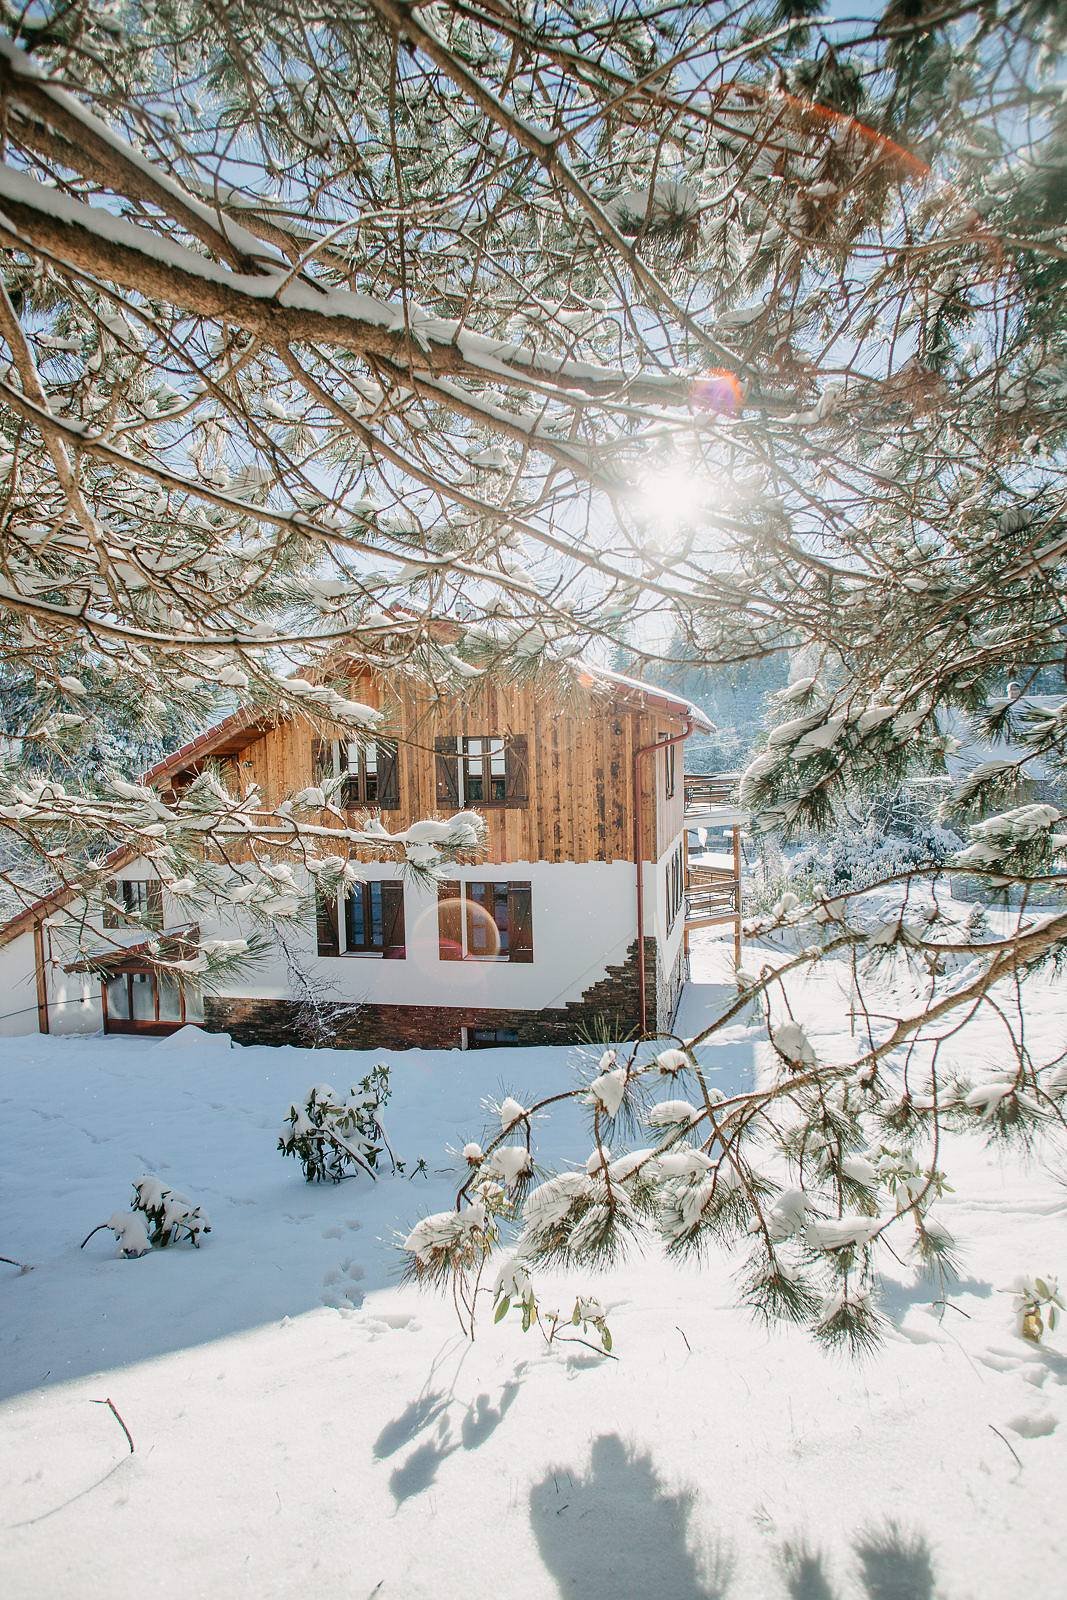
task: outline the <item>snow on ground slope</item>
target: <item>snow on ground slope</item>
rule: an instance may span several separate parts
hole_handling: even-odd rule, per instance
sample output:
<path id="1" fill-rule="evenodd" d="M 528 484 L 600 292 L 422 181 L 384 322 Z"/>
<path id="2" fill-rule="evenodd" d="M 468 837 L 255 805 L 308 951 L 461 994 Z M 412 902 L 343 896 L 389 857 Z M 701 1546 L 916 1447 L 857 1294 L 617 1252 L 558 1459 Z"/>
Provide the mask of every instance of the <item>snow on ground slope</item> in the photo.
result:
<path id="1" fill-rule="evenodd" d="M 514 1600 L 980 1600 L 1057 1592 L 1064 1551 L 1062 1508 L 1067 1479 L 1067 1354 L 1059 1336 L 1040 1350 L 1015 1337 L 1006 1286 L 1016 1274 L 1064 1270 L 1067 1194 L 1050 1161 L 1027 1176 L 967 1146 L 947 1162 L 957 1191 L 942 1210 L 967 1250 L 964 1278 L 938 1307 L 939 1289 L 902 1274 L 883 1288 L 892 1330 L 884 1352 L 860 1367 L 823 1354 L 796 1331 L 766 1333 L 733 1307 L 729 1262 L 678 1270 L 651 1253 L 608 1275 L 558 1282 L 561 1306 L 588 1287 L 608 1306 L 617 1362 L 577 1345 L 547 1350 L 536 1333 L 485 1322 L 473 1347 L 460 1337 L 449 1304 L 396 1284 L 395 1233 L 448 1202 L 456 1149 L 480 1130 L 482 1097 L 567 1084 L 582 1051 L 398 1052 L 387 1126 L 402 1157 L 426 1156 L 431 1176 L 309 1187 L 274 1145 L 288 1101 L 324 1078 L 344 1090 L 382 1054 L 228 1048 L 221 1038 L 172 1041 L 15 1039 L 0 1054 L 0 1119 L 6 1131 L 0 1252 L 34 1264 L 28 1274 L 0 1265 L 0 1583 L 5 1596 L 302 1596 L 309 1592 L 417 1600 L 502 1592 Z M 77 1250 L 89 1228 L 127 1203 L 130 1181 L 147 1168 L 203 1202 L 215 1225 L 204 1245 L 121 1262 L 104 1233 Z M 848 996 L 841 969 L 830 962 L 804 992 L 801 1017 L 828 1053 L 848 1049 Z M 760 1066 L 756 1030 L 740 1020 L 707 1059 L 725 1090 Z M 1049 985 L 1037 991 L 1029 1041 L 1039 1055 L 1062 1035 L 1063 998 Z M 563 1161 L 586 1153 L 576 1122 L 546 1125 L 545 1156 Z M 685 1027 L 694 1029 L 725 992 L 698 982 L 685 995 Z M 963 1046 L 992 1056 L 1001 1040 L 981 1022 Z M 134 1455 L 105 1405 L 110 1397 L 131 1429 Z M 697 950 L 705 978 L 719 973 Z"/>

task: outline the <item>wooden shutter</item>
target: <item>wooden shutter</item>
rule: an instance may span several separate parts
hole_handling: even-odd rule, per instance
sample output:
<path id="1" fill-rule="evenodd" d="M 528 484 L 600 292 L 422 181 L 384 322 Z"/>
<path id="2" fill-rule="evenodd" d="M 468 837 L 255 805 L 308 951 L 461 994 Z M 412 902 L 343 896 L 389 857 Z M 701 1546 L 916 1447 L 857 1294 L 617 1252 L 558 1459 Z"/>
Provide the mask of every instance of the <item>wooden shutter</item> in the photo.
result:
<path id="1" fill-rule="evenodd" d="M 163 930 L 163 886 L 161 880 L 155 879 L 147 881 L 146 912 L 146 925 L 154 930 Z"/>
<path id="2" fill-rule="evenodd" d="M 512 962 L 532 963 L 534 958 L 532 923 L 532 898 L 531 883 L 509 883 L 508 890 L 509 958 Z"/>
<path id="3" fill-rule="evenodd" d="M 312 781 L 315 786 L 324 786 L 334 777 L 332 741 L 316 738 L 312 742 Z"/>
<path id="4" fill-rule="evenodd" d="M 508 735 L 505 740 L 505 804 L 514 806 L 527 804 L 529 795 L 528 756 L 527 738 L 524 734 Z"/>
<path id="5" fill-rule="evenodd" d="M 381 886 L 383 941 L 383 956 L 387 959 L 402 959 L 406 957 L 404 907 L 404 889 L 402 880 L 383 880 Z"/>
<path id="6" fill-rule="evenodd" d="M 399 805 L 398 753 L 395 745 L 379 742 L 377 743 L 378 804 L 381 809 L 397 809 Z"/>
<path id="7" fill-rule="evenodd" d="M 316 895 L 317 948 L 319 956 L 337 956 L 340 952 L 337 893 L 328 894 L 318 891 Z"/>
<path id="8" fill-rule="evenodd" d="M 109 929 L 125 925 L 125 918 L 115 909 L 109 905 L 105 904 L 103 912 L 103 926 Z M 105 885 L 105 895 L 109 901 L 118 900 L 120 891 L 118 880 L 108 880 Z"/>
<path id="9" fill-rule="evenodd" d="M 443 882 L 438 884 L 439 942 L 439 955 L 441 960 L 459 960 L 463 958 L 461 938 L 461 921 L 463 909 L 462 885 L 452 882 Z"/>
<path id="10" fill-rule="evenodd" d="M 436 800 L 438 805 L 458 809 L 459 805 L 458 757 L 456 737 L 445 737 L 435 738 L 436 788 Z"/>

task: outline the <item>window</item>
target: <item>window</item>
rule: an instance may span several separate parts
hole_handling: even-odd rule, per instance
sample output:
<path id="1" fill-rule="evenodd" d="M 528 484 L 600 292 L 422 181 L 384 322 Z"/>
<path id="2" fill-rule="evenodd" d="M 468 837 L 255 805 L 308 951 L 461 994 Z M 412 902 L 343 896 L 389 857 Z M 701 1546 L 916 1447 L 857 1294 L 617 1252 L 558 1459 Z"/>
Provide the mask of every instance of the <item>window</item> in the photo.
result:
<path id="1" fill-rule="evenodd" d="M 394 745 L 381 741 L 358 742 L 315 740 L 313 750 L 313 768 L 316 781 L 322 784 L 340 776 L 342 780 L 336 802 L 342 809 L 355 810 L 370 808 L 393 809 L 399 808 L 399 779 L 397 751 Z"/>
<path id="2" fill-rule="evenodd" d="M 480 1049 L 519 1044 L 518 1035 L 515 1029 L 501 1028 L 492 1029 L 484 1028 L 472 1028 L 467 1030 L 467 1049 Z"/>
<path id="3" fill-rule="evenodd" d="M 684 901 L 685 885 L 684 847 L 680 842 L 666 865 L 666 900 L 667 932 L 671 931 Z"/>
<path id="4" fill-rule="evenodd" d="M 162 883 L 157 879 L 111 881 L 107 887 L 108 900 L 114 903 L 105 906 L 103 920 L 105 928 L 120 928 L 131 924 L 161 931 L 163 924 Z"/>
<path id="5" fill-rule="evenodd" d="M 664 768 L 665 798 L 670 799 L 674 797 L 676 790 L 676 758 L 677 744 L 666 743 L 671 737 L 670 733 L 660 732 L 658 736 L 660 741 L 664 743 Z"/>
<path id="6" fill-rule="evenodd" d="M 524 735 L 507 735 L 449 736 L 435 740 L 436 772 L 436 797 L 439 805 L 455 809 L 467 806 L 505 806 L 526 805 L 528 798 L 528 756 L 527 741 Z"/>
<path id="7" fill-rule="evenodd" d="M 108 976 L 103 980 L 101 997 L 104 1031 L 166 1033 L 182 1025 L 190 1018 L 199 1019 L 201 1015 L 199 1001 L 170 975 L 147 969 L 122 971 Z"/>
<path id="8" fill-rule="evenodd" d="M 492 960 L 531 963 L 533 959 L 531 884 L 524 882 L 518 883 L 477 881 L 466 883 L 443 883 L 439 885 L 439 953 L 442 960 Z"/>
<path id="9" fill-rule="evenodd" d="M 397 879 L 365 881 L 356 885 L 346 897 L 339 889 L 334 896 L 319 895 L 317 902 L 317 947 L 319 956 L 354 954 L 379 955 L 388 959 L 404 959 L 406 955 L 403 882 Z"/>

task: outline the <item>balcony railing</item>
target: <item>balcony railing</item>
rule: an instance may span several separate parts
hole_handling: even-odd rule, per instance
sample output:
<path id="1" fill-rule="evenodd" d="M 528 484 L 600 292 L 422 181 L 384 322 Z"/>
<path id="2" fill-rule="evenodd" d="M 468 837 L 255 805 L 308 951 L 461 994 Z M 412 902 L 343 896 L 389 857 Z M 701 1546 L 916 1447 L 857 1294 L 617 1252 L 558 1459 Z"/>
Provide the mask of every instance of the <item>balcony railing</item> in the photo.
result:
<path id="1" fill-rule="evenodd" d="M 686 774 L 684 778 L 684 802 L 686 811 L 712 806 L 737 806 L 740 774 L 736 773 L 709 775 Z"/>
<path id="2" fill-rule="evenodd" d="M 686 912 L 688 920 L 720 918 L 727 919 L 737 916 L 739 911 L 738 896 L 739 886 L 733 875 L 720 869 L 690 865 L 686 895 Z"/>

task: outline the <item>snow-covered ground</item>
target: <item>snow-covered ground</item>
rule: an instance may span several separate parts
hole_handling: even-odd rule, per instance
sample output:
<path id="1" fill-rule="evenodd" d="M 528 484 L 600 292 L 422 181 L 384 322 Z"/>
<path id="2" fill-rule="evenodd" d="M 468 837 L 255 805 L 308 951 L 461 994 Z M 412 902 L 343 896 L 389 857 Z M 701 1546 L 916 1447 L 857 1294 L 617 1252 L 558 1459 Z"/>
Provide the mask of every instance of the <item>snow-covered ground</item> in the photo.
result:
<path id="1" fill-rule="evenodd" d="M 939 1209 L 967 1250 L 963 1279 L 938 1306 L 939 1290 L 901 1270 L 881 1298 L 893 1328 L 884 1350 L 862 1366 L 824 1354 L 798 1331 L 766 1332 L 734 1307 L 729 1261 L 681 1269 L 648 1254 L 603 1277 L 559 1282 L 561 1306 L 585 1287 L 608 1306 L 616 1361 L 577 1345 L 550 1348 L 510 1320 L 464 1342 L 449 1304 L 397 1283 L 396 1235 L 450 1201 L 458 1148 L 479 1130 L 482 1097 L 568 1084 L 580 1052 L 547 1049 L 395 1054 L 387 1129 L 404 1159 L 426 1156 L 431 1175 L 310 1187 L 275 1145 L 288 1102 L 324 1078 L 344 1090 L 385 1054 L 228 1048 L 224 1039 L 192 1035 L 168 1041 L 15 1039 L 0 1046 L 0 1122 L 5 1132 L 0 1252 L 33 1265 L 25 1274 L 0 1264 L 0 1592 L 9 1597 L 333 1596 L 447 1600 L 482 1592 L 524 1600 L 1005 1600 L 1060 1592 L 1065 1548 L 1067 1345 L 1059 1332 L 1041 1349 L 1015 1336 L 1007 1286 L 1016 1274 L 1064 1270 L 1067 1188 L 1048 1154 L 1026 1175 L 966 1145 L 945 1161 L 956 1190 Z M 127 1204 L 132 1180 L 148 1169 L 203 1202 L 215 1226 L 203 1245 L 120 1261 L 106 1232 L 77 1248 L 91 1227 Z M 828 1054 L 848 1049 L 848 1008 L 842 969 L 829 961 L 804 991 L 800 1016 Z M 724 1089 L 747 1081 L 763 1050 L 756 1028 L 737 1023 L 706 1059 Z M 1063 993 L 1038 984 L 1027 1036 L 1036 1056 L 1062 1046 Z M 547 1123 L 542 1154 L 562 1161 L 585 1154 L 576 1122 Z M 995 1025 L 976 1021 L 955 1048 L 994 1058 L 1004 1042 Z M 691 1031 L 724 991 L 696 982 L 684 997 L 683 1026 Z M 713 980 L 717 947 L 710 933 L 697 945 L 695 970 Z M 104 1404 L 109 1397 L 129 1427 L 136 1453 Z"/>

